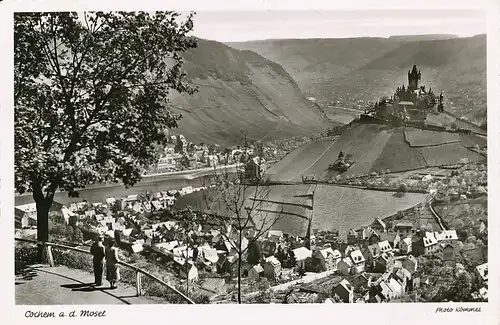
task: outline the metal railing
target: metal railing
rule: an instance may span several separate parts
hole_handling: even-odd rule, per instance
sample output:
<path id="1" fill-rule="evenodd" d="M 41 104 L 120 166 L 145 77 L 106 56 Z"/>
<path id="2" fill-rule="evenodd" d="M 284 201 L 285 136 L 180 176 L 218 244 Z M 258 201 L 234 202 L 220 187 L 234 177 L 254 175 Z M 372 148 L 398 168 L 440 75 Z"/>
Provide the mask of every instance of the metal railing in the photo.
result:
<path id="1" fill-rule="evenodd" d="M 135 287 L 136 285 L 136 296 L 143 296 L 142 276 L 149 278 L 167 288 L 172 291 L 181 298 L 189 304 L 195 304 L 195 302 L 178 290 L 164 281 L 160 279 L 156 276 L 140 268 L 122 261 L 119 261 L 118 264 L 135 272 L 136 276 Z M 55 265 L 52 252 L 52 247 L 86 254 L 91 255 L 89 251 L 82 249 L 78 248 L 50 242 L 38 242 L 38 241 L 20 238 L 15 238 L 16 241 L 29 243 L 44 246 L 46 262 L 52 267 Z"/>

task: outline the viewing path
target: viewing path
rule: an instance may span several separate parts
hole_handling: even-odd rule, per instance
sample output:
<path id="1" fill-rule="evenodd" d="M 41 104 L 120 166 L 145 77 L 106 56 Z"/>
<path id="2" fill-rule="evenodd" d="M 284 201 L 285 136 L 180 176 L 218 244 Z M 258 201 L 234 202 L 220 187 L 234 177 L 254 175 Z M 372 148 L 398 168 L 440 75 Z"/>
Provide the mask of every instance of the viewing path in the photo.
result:
<path id="1" fill-rule="evenodd" d="M 115 289 L 110 289 L 107 281 L 103 278 L 103 285 L 99 287 L 93 288 L 89 285 L 94 281 L 93 275 L 87 272 L 70 268 L 63 266 L 51 267 L 47 265 L 35 265 L 26 267 L 15 277 L 15 293 L 16 305 L 77 305 L 128 304 L 166 304 L 164 300 L 141 296 L 136 296 L 136 291 L 135 287 L 119 283 L 119 287 Z"/>

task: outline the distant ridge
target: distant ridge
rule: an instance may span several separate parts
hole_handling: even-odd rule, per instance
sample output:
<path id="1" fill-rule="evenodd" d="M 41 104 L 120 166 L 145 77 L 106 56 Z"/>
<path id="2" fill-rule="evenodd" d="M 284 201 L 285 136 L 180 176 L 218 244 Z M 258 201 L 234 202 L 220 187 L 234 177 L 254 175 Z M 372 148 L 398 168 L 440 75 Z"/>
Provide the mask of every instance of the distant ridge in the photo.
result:
<path id="1" fill-rule="evenodd" d="M 422 34 L 420 35 L 398 35 L 390 36 L 389 39 L 400 41 L 416 41 L 433 40 L 437 40 L 450 39 L 459 38 L 459 36 L 458 35 L 448 34 Z"/>
<path id="2" fill-rule="evenodd" d="M 263 56 L 280 64 L 290 73 L 306 96 L 315 98 L 317 103 L 324 108 L 331 106 L 351 107 L 361 102 L 374 101 L 385 95 L 390 96 L 396 87 L 406 82 L 406 72 L 416 63 L 422 71 L 422 82 L 436 90 L 443 90 L 445 98 L 445 109 L 478 125 L 484 123 L 487 117 L 486 82 L 486 34 L 481 34 L 470 37 L 455 37 L 455 35 L 396 35 L 388 38 L 307 39 L 245 42 L 241 43 L 229 43 L 233 47 L 255 51 Z"/>

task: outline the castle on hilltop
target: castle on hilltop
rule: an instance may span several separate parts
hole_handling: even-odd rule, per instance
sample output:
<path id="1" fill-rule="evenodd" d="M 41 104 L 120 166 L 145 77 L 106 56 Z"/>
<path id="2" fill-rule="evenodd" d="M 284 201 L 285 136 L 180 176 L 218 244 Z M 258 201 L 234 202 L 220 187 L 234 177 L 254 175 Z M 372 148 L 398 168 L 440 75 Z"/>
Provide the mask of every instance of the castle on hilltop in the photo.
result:
<path id="1" fill-rule="evenodd" d="M 444 99 L 442 91 L 437 97 L 431 88 L 426 89 L 425 85 L 419 85 L 422 77 L 420 70 L 414 65 L 412 69 L 408 71 L 408 86 L 403 85 L 396 88 L 394 93 L 390 98 L 386 97 L 382 97 L 375 105 L 371 111 L 377 117 L 386 119 L 395 117 L 404 121 L 424 121 L 429 113 L 442 113 L 444 109 L 443 101 Z"/>

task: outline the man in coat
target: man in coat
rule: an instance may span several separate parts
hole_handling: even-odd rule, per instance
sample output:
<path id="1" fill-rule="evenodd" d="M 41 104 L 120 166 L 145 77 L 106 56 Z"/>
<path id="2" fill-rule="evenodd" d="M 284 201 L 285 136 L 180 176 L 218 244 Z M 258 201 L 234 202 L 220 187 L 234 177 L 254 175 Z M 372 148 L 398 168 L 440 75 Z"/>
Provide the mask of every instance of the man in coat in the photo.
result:
<path id="1" fill-rule="evenodd" d="M 93 257 L 93 265 L 95 280 L 95 285 L 98 286 L 102 285 L 102 278 L 104 265 L 105 249 L 104 245 L 103 244 L 103 236 L 99 236 L 97 240 L 93 244 L 91 248 L 91 253 Z"/>

